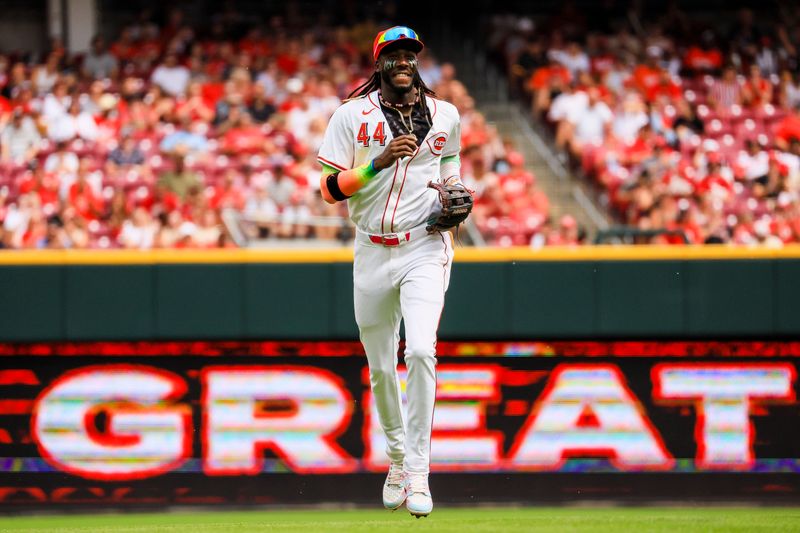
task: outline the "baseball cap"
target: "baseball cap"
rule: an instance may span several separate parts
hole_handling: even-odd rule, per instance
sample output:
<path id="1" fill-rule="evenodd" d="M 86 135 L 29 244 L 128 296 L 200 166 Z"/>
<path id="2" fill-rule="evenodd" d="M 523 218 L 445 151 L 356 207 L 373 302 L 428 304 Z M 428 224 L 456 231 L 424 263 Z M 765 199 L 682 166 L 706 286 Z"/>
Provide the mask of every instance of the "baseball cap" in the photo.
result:
<path id="1" fill-rule="evenodd" d="M 577 226 L 577 221 L 572 215 L 566 214 L 561 217 L 559 222 L 560 226 L 564 228 L 573 228 Z"/>
<path id="2" fill-rule="evenodd" d="M 524 158 L 522 154 L 516 151 L 512 151 L 508 153 L 507 158 L 508 163 L 512 166 L 519 166 L 524 164 Z"/>
<path id="3" fill-rule="evenodd" d="M 405 47 L 417 53 L 419 53 L 424 47 L 424 45 L 415 31 L 410 28 L 403 26 L 395 26 L 378 33 L 373 44 L 373 56 L 376 61 L 380 54 L 386 47 L 394 44 L 401 43 Z"/>

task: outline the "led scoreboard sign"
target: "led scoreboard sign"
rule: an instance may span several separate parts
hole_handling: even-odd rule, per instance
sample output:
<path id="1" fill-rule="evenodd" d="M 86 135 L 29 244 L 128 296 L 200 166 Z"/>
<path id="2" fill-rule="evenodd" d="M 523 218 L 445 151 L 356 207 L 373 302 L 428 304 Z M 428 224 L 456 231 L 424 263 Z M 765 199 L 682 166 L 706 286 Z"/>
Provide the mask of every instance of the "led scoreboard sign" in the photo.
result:
<path id="1" fill-rule="evenodd" d="M 201 372 L 201 428 L 195 428 L 186 398 L 187 382 L 178 375 L 157 368 L 132 365 L 105 365 L 74 369 L 61 376 L 39 395 L 33 407 L 31 429 L 42 456 L 60 470 L 84 477 L 103 479 L 129 479 L 158 475 L 176 468 L 192 455 L 192 436 L 199 434 L 202 440 L 202 470 L 209 475 L 245 475 L 262 473 L 265 447 L 273 452 L 296 473 L 353 472 L 363 467 L 383 471 L 386 467 L 385 444 L 368 387 L 363 392 L 363 406 L 369 410 L 362 427 L 365 452 L 359 459 L 338 445 L 336 436 L 353 423 L 354 398 L 336 374 L 308 366 L 205 367 Z M 438 395 L 432 439 L 433 470 L 558 470 L 570 456 L 607 456 L 618 470 L 671 469 L 675 460 L 638 398 L 631 392 L 619 368 L 611 364 L 561 364 L 554 369 L 539 397 L 534 401 L 522 427 L 513 436 L 509 453 L 503 453 L 504 434 L 486 427 L 487 407 L 500 401 L 500 377 L 504 370 L 500 365 L 442 365 L 438 371 Z M 754 463 L 752 411 L 768 402 L 794 402 L 795 367 L 786 363 L 753 364 L 658 364 L 652 368 L 653 398 L 657 404 L 680 404 L 694 407 L 696 422 L 694 434 L 698 469 L 749 469 Z M 97 430 L 99 414 L 105 417 L 105 431 Z"/>
<path id="2" fill-rule="evenodd" d="M 559 470 L 568 456 L 607 456 L 619 470 L 671 469 L 675 461 L 638 399 L 631 393 L 619 368 L 609 364 L 564 364 L 556 367 L 506 455 L 502 453 L 504 435 L 486 427 L 486 407 L 500 400 L 500 365 L 442 365 L 438 372 L 438 396 L 431 439 L 432 469 Z M 41 454 L 58 469 L 80 476 L 102 479 L 129 479 L 157 475 L 174 469 L 191 456 L 193 428 L 190 406 L 182 402 L 188 389 L 182 377 L 148 366 L 110 365 L 75 369 L 58 378 L 35 401 L 31 426 Z M 336 437 L 352 422 L 354 401 L 340 378 L 330 372 L 303 366 L 255 367 L 210 367 L 202 369 L 202 468 L 207 475 L 248 475 L 262 472 L 263 448 L 269 448 L 297 473 L 354 472 L 361 463 L 338 444 Z M 695 406 L 697 462 L 701 468 L 732 469 L 750 468 L 754 462 L 752 410 L 767 401 L 794 401 L 795 368 L 790 364 L 657 365 L 653 368 L 654 398 L 657 402 L 675 402 Z M 368 410 L 363 429 L 366 467 L 383 471 L 388 464 L 370 390 L 364 390 L 364 404 Z M 97 430 L 96 419 L 101 411 L 107 419 L 104 433 Z"/>
<path id="3" fill-rule="evenodd" d="M 142 349 L 147 355 L 99 355 L 99 350 L 65 352 L 69 355 L 2 354 L 0 381 L 0 506 L 29 490 L 40 501 L 54 501 L 68 489 L 99 494 L 132 488 L 173 494 L 204 484 L 210 492 L 223 490 L 227 479 L 242 481 L 277 474 L 310 478 L 385 472 L 388 460 L 370 389 L 366 362 L 356 343 L 278 346 L 259 354 L 256 349 L 219 357 L 209 353 L 185 354 L 191 343 L 172 353 L 155 354 L 168 344 Z M 590 480 L 587 474 L 657 474 L 690 476 L 736 472 L 751 475 L 800 475 L 800 436 L 795 354 L 761 357 L 751 355 L 659 357 L 645 356 L 540 357 L 531 354 L 491 355 L 474 342 L 468 350 L 456 343 L 443 343 L 437 369 L 437 398 L 431 442 L 433 471 L 455 474 L 571 475 Z M 778 490 L 785 485 L 763 482 L 760 486 Z M 401 366 L 401 385 L 405 391 L 405 369 Z"/>

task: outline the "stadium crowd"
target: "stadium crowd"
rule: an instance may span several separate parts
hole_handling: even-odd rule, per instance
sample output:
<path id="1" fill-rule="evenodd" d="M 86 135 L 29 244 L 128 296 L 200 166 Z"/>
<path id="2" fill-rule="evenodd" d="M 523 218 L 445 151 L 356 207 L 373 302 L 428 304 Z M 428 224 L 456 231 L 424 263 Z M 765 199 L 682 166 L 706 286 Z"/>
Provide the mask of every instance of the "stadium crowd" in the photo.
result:
<path id="1" fill-rule="evenodd" d="M 559 13 L 541 21 L 518 15 L 496 15 L 486 31 L 490 52 L 508 73 L 513 93 L 530 104 L 533 113 L 550 125 L 555 146 L 572 165 L 592 180 L 622 222 L 641 229 L 682 231 L 691 243 L 781 244 L 800 241 L 800 39 L 800 5 L 787 2 L 761 12 L 757 21 L 751 9 L 687 15 L 674 0 L 667 5 L 632 2 L 618 12 L 595 13 L 577 8 L 575 2 L 566 2 Z M 679 235 L 655 237 L 652 242 L 683 243 Z M 621 3 L 598 2 L 595 9 L 606 9 Z"/>
<path id="2" fill-rule="evenodd" d="M 0 54 L 0 196 L 1 246 L 7 248 L 85 248 L 222 247 L 234 245 L 222 221 L 222 213 L 230 208 L 242 214 L 250 237 L 338 239 L 342 236 L 346 206 L 324 204 L 316 187 L 320 170 L 316 157 L 329 116 L 354 87 L 370 75 L 373 67 L 370 45 L 379 28 L 374 21 L 351 27 L 324 28 L 275 16 L 262 23 L 243 26 L 237 15 L 226 10 L 210 17 L 206 30 L 196 30 L 180 9 L 173 9 L 159 25 L 148 11 L 126 26 L 111 40 L 95 37 L 87 54 L 70 55 L 57 40 L 43 57 Z M 474 217 L 491 238 L 509 243 L 507 227 L 524 223 L 529 238 L 547 217 L 547 199 L 537 190 L 533 176 L 524 170 L 521 156 L 486 123 L 452 67 L 427 54 L 421 57 L 420 74 L 439 96 L 456 104 L 461 114 L 466 179 L 480 196 Z M 511 206 L 505 198 L 518 198 Z"/>

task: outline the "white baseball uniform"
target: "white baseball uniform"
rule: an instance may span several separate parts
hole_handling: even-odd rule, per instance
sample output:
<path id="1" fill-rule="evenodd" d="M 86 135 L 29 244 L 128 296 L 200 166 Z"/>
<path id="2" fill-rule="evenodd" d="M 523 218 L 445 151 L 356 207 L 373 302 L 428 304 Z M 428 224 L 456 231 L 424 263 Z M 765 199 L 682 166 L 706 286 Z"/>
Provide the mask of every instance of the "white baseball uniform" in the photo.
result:
<path id="1" fill-rule="evenodd" d="M 393 166 L 381 171 L 348 200 L 349 213 L 357 229 L 354 262 L 354 307 L 361 340 L 368 358 L 372 391 L 382 427 L 387 439 L 387 454 L 392 462 L 403 463 L 407 472 L 429 473 L 430 439 L 436 388 L 435 359 L 436 334 L 450 275 L 453 253 L 451 235 L 445 232 L 426 233 L 425 225 L 440 209 L 437 191 L 426 187 L 429 181 L 440 179 L 441 157 L 458 155 L 460 151 L 460 123 L 457 108 L 446 102 L 426 96 L 430 117 L 427 131 L 414 129 L 418 136 L 417 149 L 413 156 L 398 159 Z M 381 106 L 376 90 L 366 96 L 348 101 L 338 108 L 330 120 L 318 157 L 320 163 L 341 170 L 355 168 L 379 156 L 394 136 L 386 114 L 398 111 Z M 404 420 L 397 368 L 400 319 L 404 320 L 406 337 L 405 360 L 407 368 L 407 420 Z"/>

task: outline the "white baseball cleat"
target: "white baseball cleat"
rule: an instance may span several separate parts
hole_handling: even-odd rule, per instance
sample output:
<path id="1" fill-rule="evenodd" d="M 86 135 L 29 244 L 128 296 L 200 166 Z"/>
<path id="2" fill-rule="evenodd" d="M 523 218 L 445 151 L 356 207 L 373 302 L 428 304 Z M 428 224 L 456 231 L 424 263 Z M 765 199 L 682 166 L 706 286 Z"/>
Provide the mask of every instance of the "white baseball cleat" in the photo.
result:
<path id="1" fill-rule="evenodd" d="M 384 507 L 391 510 L 395 510 L 401 506 L 405 501 L 407 496 L 406 487 L 406 482 L 403 470 L 402 464 L 391 463 L 383 488 L 383 501 Z"/>
<path id="2" fill-rule="evenodd" d="M 424 474 L 406 473 L 406 489 L 408 494 L 406 500 L 406 506 L 410 514 L 418 518 L 427 516 L 432 512 L 433 506 L 432 498 L 428 484 L 428 474 Z"/>

